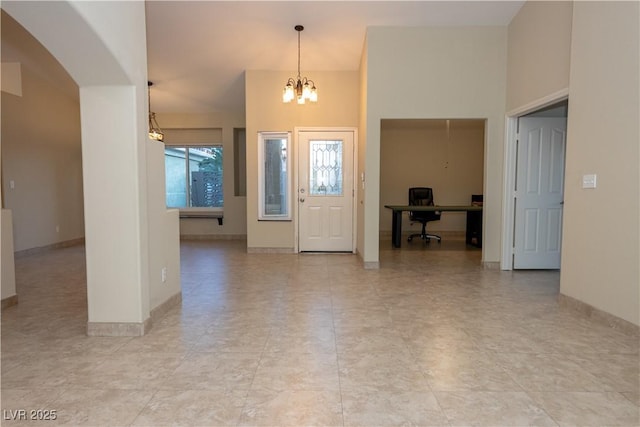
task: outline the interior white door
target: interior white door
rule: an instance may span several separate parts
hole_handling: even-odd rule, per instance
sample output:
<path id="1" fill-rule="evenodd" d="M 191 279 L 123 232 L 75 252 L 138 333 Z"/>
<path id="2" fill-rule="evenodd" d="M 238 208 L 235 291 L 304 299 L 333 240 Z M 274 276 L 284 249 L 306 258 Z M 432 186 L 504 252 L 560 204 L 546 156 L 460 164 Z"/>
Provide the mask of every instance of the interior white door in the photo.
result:
<path id="1" fill-rule="evenodd" d="M 566 118 L 521 117 L 519 121 L 519 135 L 517 149 L 517 163 L 515 200 L 514 252 L 513 267 L 517 269 L 560 269 L 563 204 L 566 133 Z"/>
<path id="2" fill-rule="evenodd" d="M 300 131 L 298 140 L 299 154 L 298 164 L 299 170 L 298 206 L 299 218 L 299 251 L 353 252 L 353 213 L 354 189 L 353 184 L 354 140 L 354 131 L 324 131 L 320 132 Z"/>

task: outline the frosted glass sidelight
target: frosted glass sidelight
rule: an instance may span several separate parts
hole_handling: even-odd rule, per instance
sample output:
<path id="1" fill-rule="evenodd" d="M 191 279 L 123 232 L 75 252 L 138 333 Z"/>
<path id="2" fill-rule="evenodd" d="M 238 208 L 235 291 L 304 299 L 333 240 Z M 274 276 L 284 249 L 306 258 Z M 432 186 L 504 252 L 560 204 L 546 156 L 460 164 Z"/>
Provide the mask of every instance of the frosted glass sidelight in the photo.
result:
<path id="1" fill-rule="evenodd" d="M 291 176 L 290 172 L 291 158 L 289 154 L 290 134 L 286 132 L 260 132 L 258 143 L 259 151 L 258 155 L 259 191 L 259 220 L 273 220 L 286 221 L 291 219 Z"/>

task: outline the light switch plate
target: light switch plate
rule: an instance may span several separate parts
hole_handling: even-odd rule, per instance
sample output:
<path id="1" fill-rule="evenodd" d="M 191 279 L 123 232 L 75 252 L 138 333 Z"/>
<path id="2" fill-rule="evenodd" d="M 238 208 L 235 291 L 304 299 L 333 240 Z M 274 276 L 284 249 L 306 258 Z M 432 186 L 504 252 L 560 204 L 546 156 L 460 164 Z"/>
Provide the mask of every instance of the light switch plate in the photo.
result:
<path id="1" fill-rule="evenodd" d="M 582 188 L 596 188 L 597 182 L 597 175 L 595 174 L 584 174 L 582 180 Z"/>

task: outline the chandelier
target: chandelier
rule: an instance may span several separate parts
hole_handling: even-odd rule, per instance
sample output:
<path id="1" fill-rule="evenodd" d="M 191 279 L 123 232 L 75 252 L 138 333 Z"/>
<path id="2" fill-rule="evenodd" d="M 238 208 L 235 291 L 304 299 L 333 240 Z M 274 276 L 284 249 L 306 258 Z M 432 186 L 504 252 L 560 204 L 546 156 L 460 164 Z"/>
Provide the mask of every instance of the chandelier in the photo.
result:
<path id="1" fill-rule="evenodd" d="M 151 111 L 150 102 L 150 89 L 153 84 L 151 81 L 148 81 L 148 95 L 149 117 L 149 121 L 148 130 L 150 139 L 162 142 L 164 139 L 164 135 L 157 122 L 155 115 L 155 113 Z"/>
<path id="2" fill-rule="evenodd" d="M 283 94 L 282 98 L 284 103 L 290 103 L 295 97 L 298 104 L 305 104 L 305 100 L 308 100 L 312 102 L 317 102 L 318 97 L 316 88 L 314 82 L 306 77 L 301 78 L 300 69 L 300 34 L 305 28 L 301 25 L 297 25 L 293 28 L 298 32 L 298 68 L 297 79 L 289 78 L 283 90 Z"/>

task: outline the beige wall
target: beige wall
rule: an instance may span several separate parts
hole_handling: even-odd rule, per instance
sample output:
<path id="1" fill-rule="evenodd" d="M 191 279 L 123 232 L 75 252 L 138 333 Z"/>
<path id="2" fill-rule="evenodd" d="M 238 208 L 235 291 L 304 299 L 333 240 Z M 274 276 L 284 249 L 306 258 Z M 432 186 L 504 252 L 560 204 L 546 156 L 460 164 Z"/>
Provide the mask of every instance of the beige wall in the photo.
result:
<path id="1" fill-rule="evenodd" d="M 209 128 L 222 129 L 224 180 L 223 184 L 224 200 L 224 219 L 221 227 L 216 219 L 180 219 L 180 236 L 186 236 L 232 238 L 243 238 L 247 235 L 246 206 L 246 196 L 235 196 L 234 181 L 234 129 L 245 128 L 245 119 L 244 114 L 235 113 L 196 113 L 192 114 L 180 113 L 158 113 L 156 116 L 159 124 L 163 130 L 170 129 L 204 129 Z"/>
<path id="2" fill-rule="evenodd" d="M 258 216 L 257 135 L 259 131 L 289 131 L 293 133 L 295 127 L 357 127 L 358 121 L 359 80 L 357 72 L 328 72 L 306 71 L 302 74 L 314 80 L 318 89 L 319 101 L 315 104 L 298 105 L 294 103 L 286 104 L 282 103 L 282 89 L 287 80 L 295 72 L 259 71 L 246 71 L 246 78 L 247 189 L 247 248 L 266 248 L 282 250 L 292 250 L 295 246 L 295 230 L 293 221 L 257 221 Z M 297 157 L 297 141 L 293 140 L 293 155 Z M 297 178 L 294 169 L 293 183 Z"/>
<path id="3" fill-rule="evenodd" d="M 181 293 L 180 268 L 179 210 L 166 210 L 166 201 L 164 181 L 165 177 L 164 158 L 164 144 L 149 139 L 146 143 L 148 181 L 152 184 L 149 186 L 148 199 L 149 211 L 147 220 L 149 231 L 149 248 L 154 253 L 149 262 L 149 288 L 150 310 L 154 309 L 175 295 Z M 163 282 L 162 269 L 166 269 L 166 276 Z"/>
<path id="4" fill-rule="evenodd" d="M 2 60 L 13 59 L 21 62 L 22 96 L 2 92 L 1 138 L 2 142 L 2 174 L 4 207 L 13 210 L 14 249 L 18 251 L 50 245 L 84 237 L 84 222 L 79 98 L 77 85 L 48 52 L 3 11 L 2 18 Z"/>
<path id="5" fill-rule="evenodd" d="M 364 260 L 364 251 L 366 235 L 365 227 L 364 203 L 366 196 L 366 185 L 362 178 L 366 177 L 367 131 L 367 100 L 368 76 L 367 72 L 368 62 L 368 58 L 367 54 L 368 48 L 368 43 L 365 38 L 361 57 L 359 73 L 360 82 L 359 105 L 359 140 L 357 157 L 358 159 L 358 171 L 357 176 L 361 179 L 357 193 L 358 195 L 357 205 L 358 209 L 356 226 L 357 230 L 357 236 L 356 249 L 360 258 Z M 379 267 L 377 259 L 372 266 L 365 263 L 365 267 Z"/>
<path id="6" fill-rule="evenodd" d="M 380 193 L 380 231 L 391 232 L 391 211 L 383 206 L 387 204 L 408 204 L 408 188 L 422 186 L 433 188 L 435 203 L 441 205 L 462 205 L 471 203 L 471 194 L 483 194 L 484 142 L 484 120 L 450 120 L 448 132 L 446 120 L 433 119 L 429 120 L 383 120 L 381 130 Z M 441 215 L 440 221 L 430 223 L 428 227 L 429 231 L 451 231 L 464 232 L 466 228 L 466 214 L 462 212 L 451 212 Z M 402 232 L 420 232 L 420 223 L 411 225 L 406 214 Z"/>
<path id="7" fill-rule="evenodd" d="M 372 27 L 367 30 L 367 60 L 366 179 L 369 190 L 365 196 L 365 231 L 364 262 L 378 262 L 378 236 L 380 204 L 380 120 L 395 118 L 463 118 L 486 119 L 486 132 L 484 178 L 484 223 L 483 262 L 498 262 L 500 255 L 501 211 L 506 70 L 507 32 L 506 27 L 404 28 Z"/>
<path id="8" fill-rule="evenodd" d="M 539 99 L 569 87 L 569 70 L 571 43 L 572 2 L 562 1 L 527 1 L 508 26 L 507 99 L 506 111 L 510 111 L 524 106 Z"/>
<path id="9" fill-rule="evenodd" d="M 567 88 L 569 97 L 562 260 L 561 293 L 638 325 L 640 321 L 639 228 L 639 132 L 638 128 L 639 106 L 639 31 L 638 26 L 639 10 L 637 2 L 527 2 L 509 26 L 509 44 L 507 110 L 522 110 Z M 598 174 L 598 188 L 584 190 L 581 185 L 583 174 Z M 598 208 L 594 206 L 620 206 L 615 210 Z M 606 230 L 601 234 L 594 233 L 594 226 Z"/>
<path id="10" fill-rule="evenodd" d="M 1 252 L 0 273 L 0 299 L 4 301 L 6 299 L 16 295 L 15 269 L 14 260 L 12 217 L 12 212 L 7 209 L 1 209 L 0 218 L 1 222 L 0 235 Z"/>
<path id="11" fill-rule="evenodd" d="M 640 303 L 639 196 L 640 134 L 638 125 L 640 98 L 639 74 L 640 33 L 639 28 L 640 6 L 639 2 L 575 2 L 573 12 L 566 171 L 561 286 L 560 292 L 633 323 L 640 325 Z M 597 174 L 597 189 L 582 189 L 581 184 L 583 174 Z"/>

